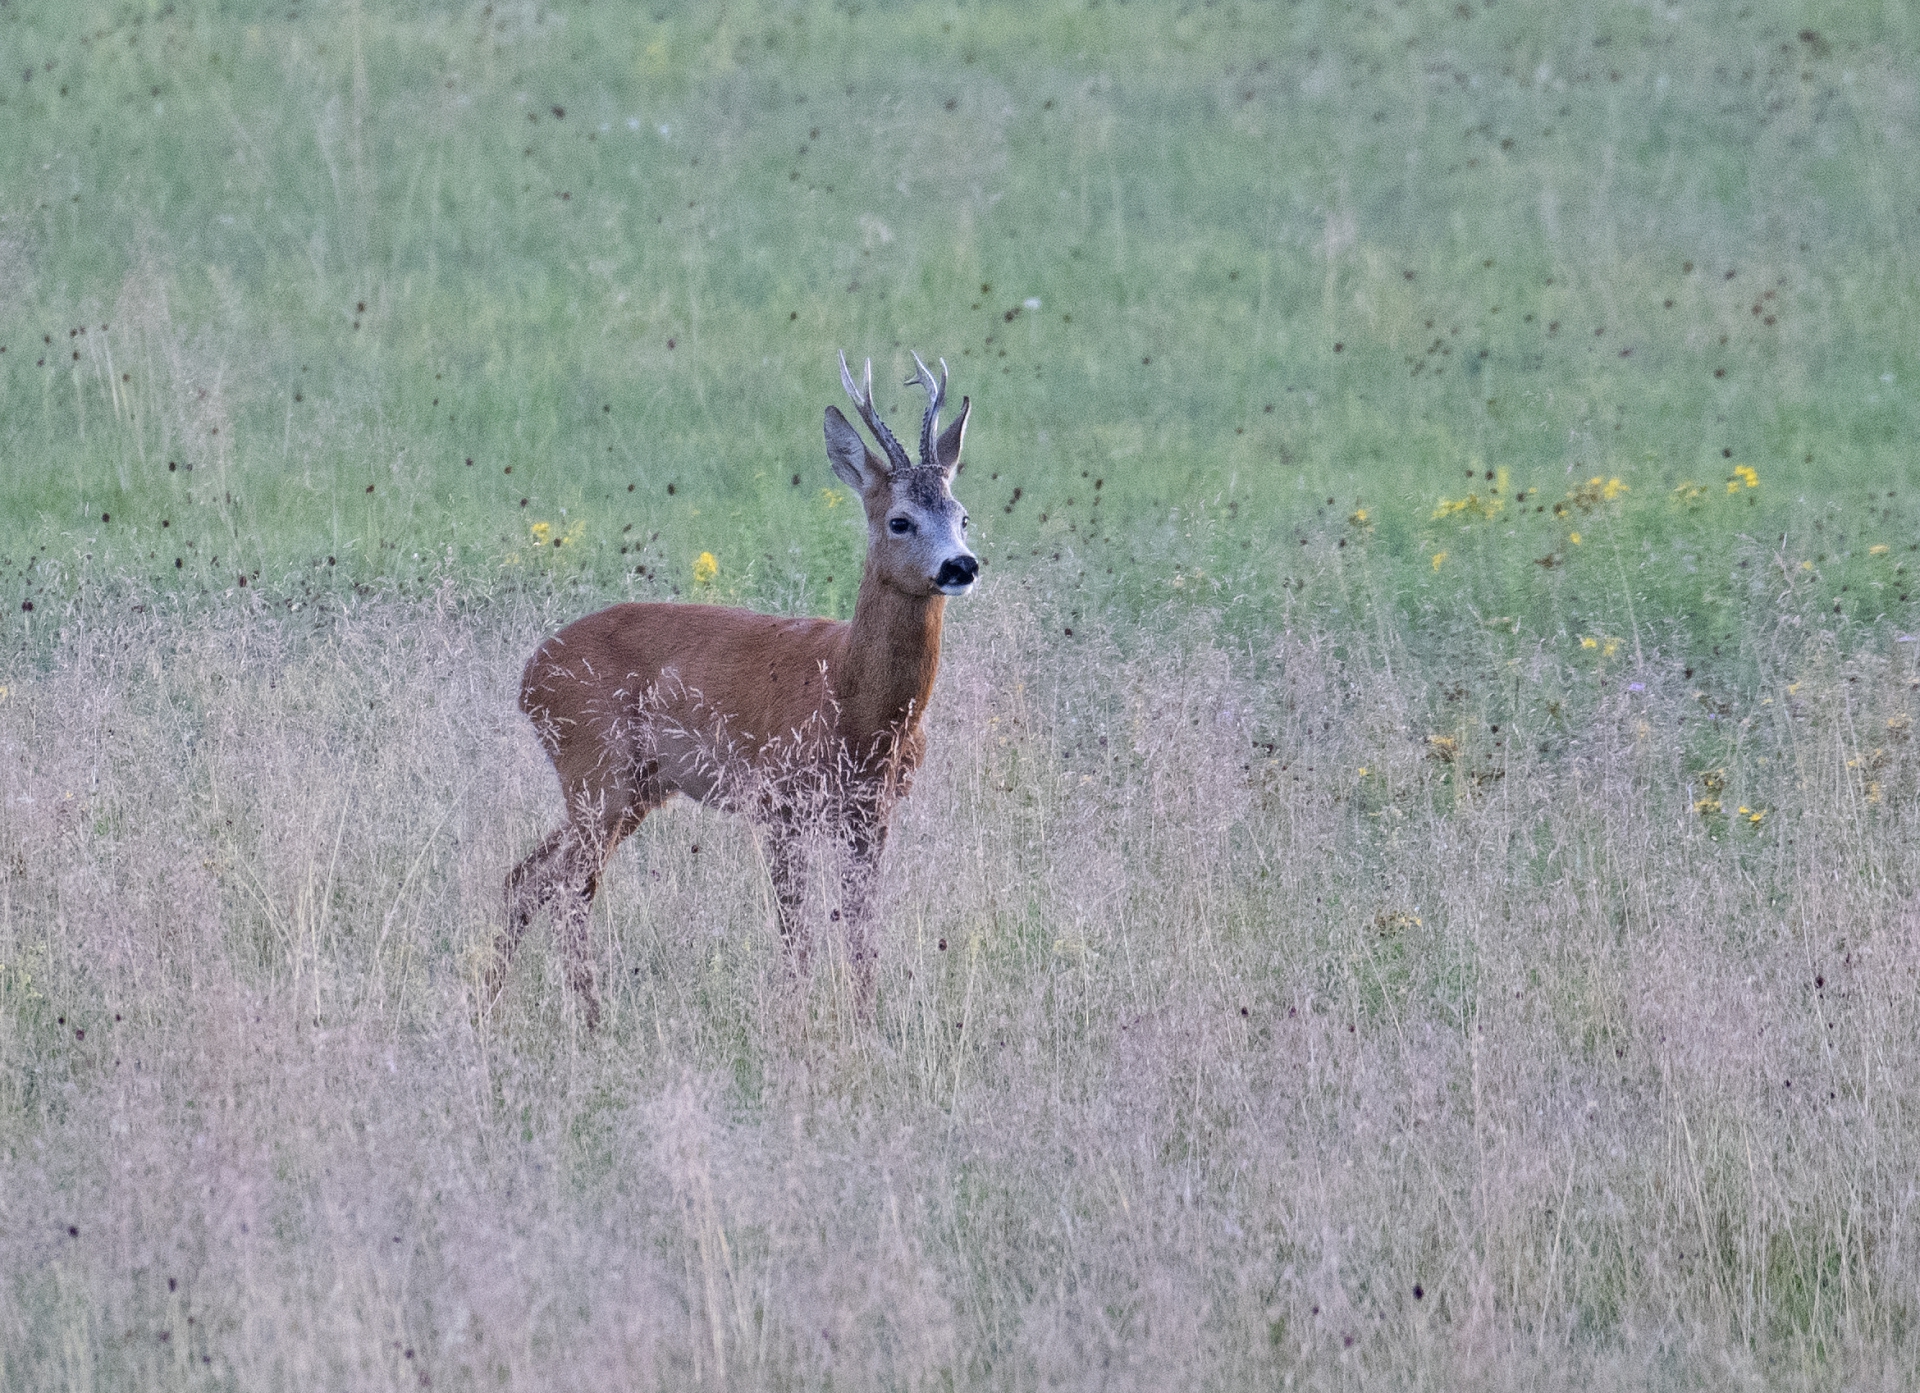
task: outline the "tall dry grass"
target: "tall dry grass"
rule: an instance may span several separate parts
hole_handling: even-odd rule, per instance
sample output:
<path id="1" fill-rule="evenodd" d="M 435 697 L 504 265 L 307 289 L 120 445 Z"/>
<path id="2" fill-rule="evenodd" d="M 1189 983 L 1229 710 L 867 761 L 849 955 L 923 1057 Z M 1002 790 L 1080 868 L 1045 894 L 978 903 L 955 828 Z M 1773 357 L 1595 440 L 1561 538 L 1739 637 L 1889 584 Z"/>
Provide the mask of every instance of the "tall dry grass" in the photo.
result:
<path id="1" fill-rule="evenodd" d="M 1034 578 L 955 607 L 928 763 L 898 826 L 883 887 L 879 1019 L 860 1025 L 832 954 L 790 986 L 751 838 L 738 824 L 679 805 L 654 817 L 618 856 L 593 919 L 608 1016 L 598 1039 L 580 1032 L 550 949 L 532 937 L 496 1014 L 476 1024 L 473 987 L 507 867 L 559 813 L 551 776 L 511 703 L 519 662 L 566 606 L 535 601 L 73 618 L 47 665 L 0 674 L 0 1384 L 11 1387 L 1177 1387 L 1906 1385 L 1916 1365 L 1920 914 L 1912 648 L 1842 660 L 1801 639 L 1779 659 L 1794 679 L 1718 711 L 1657 665 L 1603 685 L 1540 654 L 1420 659 L 1394 633 L 1280 633 L 1252 651 L 1198 619 L 1143 636 L 1060 632 Z"/>

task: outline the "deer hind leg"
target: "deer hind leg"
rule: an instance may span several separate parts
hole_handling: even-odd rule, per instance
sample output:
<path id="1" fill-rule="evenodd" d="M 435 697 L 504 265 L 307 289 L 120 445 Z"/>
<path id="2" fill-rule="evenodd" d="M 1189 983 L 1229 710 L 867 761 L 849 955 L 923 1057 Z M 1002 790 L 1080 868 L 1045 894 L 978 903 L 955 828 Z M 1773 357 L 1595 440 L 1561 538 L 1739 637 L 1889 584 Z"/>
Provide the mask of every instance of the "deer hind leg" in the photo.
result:
<path id="1" fill-rule="evenodd" d="M 554 936 L 558 939 L 564 963 L 568 988 L 580 996 L 585 1025 L 589 1032 L 597 1030 L 600 1014 L 591 951 L 589 928 L 592 902 L 605 855 L 596 855 L 582 844 L 575 855 L 573 869 L 553 919 Z"/>
<path id="2" fill-rule="evenodd" d="M 600 1017 L 589 931 L 591 907 L 605 863 L 617 847 L 666 798 L 651 779 L 644 778 L 635 786 L 623 785 L 611 811 L 602 803 L 589 806 L 584 800 L 576 801 L 576 816 L 568 831 L 571 851 L 553 924 L 565 965 L 568 987 L 580 996 L 586 1029 L 596 1031 Z"/>
<path id="3" fill-rule="evenodd" d="M 569 853 L 569 839 L 573 830 L 570 825 L 549 835 L 507 875 L 504 887 L 507 922 L 495 938 L 494 949 L 485 977 L 485 998 L 490 1007 L 502 990 L 513 956 L 533 916 L 545 908 L 557 892 L 561 872 Z"/>
<path id="4" fill-rule="evenodd" d="M 613 850 L 666 796 L 648 780 L 635 788 L 620 788 L 611 813 L 605 799 L 580 796 L 570 799 L 574 814 L 567 826 L 548 836 L 507 878 L 505 889 L 507 924 L 498 936 L 487 977 L 488 1003 L 498 998 L 516 947 L 535 914 L 553 904 L 553 930 L 565 960 L 568 986 L 581 996 L 587 1029 L 596 1029 L 600 1014 L 592 965 L 588 930 L 591 908 L 601 870 Z"/>

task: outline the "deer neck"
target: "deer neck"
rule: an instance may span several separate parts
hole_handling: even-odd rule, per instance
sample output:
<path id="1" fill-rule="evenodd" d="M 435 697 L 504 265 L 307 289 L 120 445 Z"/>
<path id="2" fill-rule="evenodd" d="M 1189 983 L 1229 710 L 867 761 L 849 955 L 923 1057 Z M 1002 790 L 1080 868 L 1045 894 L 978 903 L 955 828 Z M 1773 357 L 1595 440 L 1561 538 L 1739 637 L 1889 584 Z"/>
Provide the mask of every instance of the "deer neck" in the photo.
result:
<path id="1" fill-rule="evenodd" d="M 861 583 L 836 686 L 842 729 L 849 741 L 859 747 L 889 735 L 895 740 L 919 726 L 937 675 L 945 596 L 909 596 L 883 583 L 869 564 Z"/>

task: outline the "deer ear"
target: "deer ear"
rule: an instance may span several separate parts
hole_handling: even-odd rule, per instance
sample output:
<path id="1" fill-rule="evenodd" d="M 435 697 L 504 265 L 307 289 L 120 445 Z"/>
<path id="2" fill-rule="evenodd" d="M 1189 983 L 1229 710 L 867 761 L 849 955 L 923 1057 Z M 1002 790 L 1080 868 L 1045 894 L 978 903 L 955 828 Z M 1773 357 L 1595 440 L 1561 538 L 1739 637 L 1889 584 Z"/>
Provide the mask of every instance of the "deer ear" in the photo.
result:
<path id="1" fill-rule="evenodd" d="M 835 406 L 827 406 L 824 425 L 827 455 L 835 475 L 851 487 L 864 494 L 870 479 L 885 478 L 887 473 L 884 463 L 869 450 L 860 434 L 844 417 Z"/>
<path id="2" fill-rule="evenodd" d="M 940 436 L 936 446 L 936 458 L 938 467 L 949 479 L 958 472 L 961 463 L 960 459 L 964 436 L 970 412 L 970 398 L 964 397 L 958 414 Z"/>

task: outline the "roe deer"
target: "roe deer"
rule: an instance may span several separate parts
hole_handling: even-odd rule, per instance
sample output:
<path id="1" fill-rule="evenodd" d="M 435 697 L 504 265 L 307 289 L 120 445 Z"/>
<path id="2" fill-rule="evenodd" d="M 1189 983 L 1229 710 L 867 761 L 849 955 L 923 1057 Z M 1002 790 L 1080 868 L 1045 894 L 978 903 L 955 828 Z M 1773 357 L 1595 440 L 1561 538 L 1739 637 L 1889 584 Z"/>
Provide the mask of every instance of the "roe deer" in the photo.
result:
<path id="1" fill-rule="evenodd" d="M 519 698 L 559 776 L 568 820 L 509 874 L 505 889 L 507 916 L 488 974 L 488 1000 L 497 998 L 516 946 L 534 914 L 547 905 L 590 1030 L 600 1016 L 587 937 L 591 902 L 607 855 L 673 793 L 747 816 L 757 827 L 773 879 L 780 936 L 797 969 L 806 967 L 808 940 L 798 921 L 803 891 L 800 839 L 809 825 L 826 829 L 846 850 L 841 909 L 860 1009 L 872 1006 L 873 960 L 866 919 L 894 804 L 905 795 L 925 749 L 922 721 L 935 680 L 946 597 L 970 591 L 980 566 L 964 539 L 968 516 L 949 490 L 959 464 L 970 399 L 943 433 L 938 422 L 948 378 L 944 359 L 938 381 L 916 354 L 917 381 L 928 393 L 916 466 L 881 419 L 873 398 L 871 361 L 857 386 L 841 354 L 841 382 L 884 454 L 877 454 L 834 406 L 825 410 L 826 451 L 834 473 L 862 497 L 867 523 L 867 553 L 852 620 L 781 618 L 733 608 L 677 603 L 622 603 L 580 619 L 542 643 L 526 666 Z"/>

